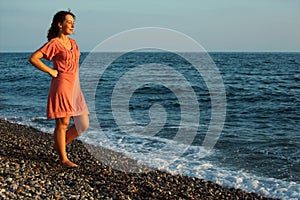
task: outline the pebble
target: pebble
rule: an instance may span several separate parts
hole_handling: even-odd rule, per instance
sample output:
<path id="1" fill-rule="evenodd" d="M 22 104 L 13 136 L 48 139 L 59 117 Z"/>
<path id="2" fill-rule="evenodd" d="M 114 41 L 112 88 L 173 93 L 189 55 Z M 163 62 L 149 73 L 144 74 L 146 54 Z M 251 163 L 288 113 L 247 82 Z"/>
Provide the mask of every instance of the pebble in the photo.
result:
<path id="1" fill-rule="evenodd" d="M 8 122 L 0 119 L 0 131 L 1 137 L 0 144 L 1 148 L 0 155 L 0 199 L 7 199 L 82 199 L 146 199 L 247 199 L 251 200 L 258 199 L 271 200 L 259 194 L 251 193 L 232 188 L 224 188 L 217 184 L 200 179 L 189 177 L 182 175 L 174 175 L 158 170 L 145 168 L 142 166 L 137 167 L 131 174 L 116 170 L 100 162 L 92 156 L 86 148 L 95 148 L 83 145 L 81 141 L 76 140 L 66 147 L 71 160 L 75 161 L 81 166 L 75 169 L 65 169 L 60 166 L 57 155 L 51 147 L 53 146 L 53 135 L 41 132 L 32 128 Z M 97 147 L 100 152 L 107 156 L 107 159 L 115 163 L 119 160 L 126 160 L 127 163 L 135 167 L 137 162 L 125 157 L 121 154 L 119 155 L 108 150 Z"/>

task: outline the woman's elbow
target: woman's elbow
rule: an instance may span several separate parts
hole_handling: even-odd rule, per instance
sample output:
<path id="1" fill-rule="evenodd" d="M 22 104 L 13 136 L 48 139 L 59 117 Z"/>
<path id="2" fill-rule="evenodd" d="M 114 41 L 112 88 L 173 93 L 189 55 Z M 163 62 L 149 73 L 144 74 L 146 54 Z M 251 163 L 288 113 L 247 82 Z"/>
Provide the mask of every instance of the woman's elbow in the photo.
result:
<path id="1" fill-rule="evenodd" d="M 29 58 L 28 61 L 33 65 L 35 65 L 40 58 L 41 58 L 43 54 L 41 54 L 41 53 L 37 51 L 38 52 L 33 53 Z"/>
<path id="2" fill-rule="evenodd" d="M 34 59 L 32 54 L 28 59 L 29 63 L 33 64 L 34 63 Z"/>

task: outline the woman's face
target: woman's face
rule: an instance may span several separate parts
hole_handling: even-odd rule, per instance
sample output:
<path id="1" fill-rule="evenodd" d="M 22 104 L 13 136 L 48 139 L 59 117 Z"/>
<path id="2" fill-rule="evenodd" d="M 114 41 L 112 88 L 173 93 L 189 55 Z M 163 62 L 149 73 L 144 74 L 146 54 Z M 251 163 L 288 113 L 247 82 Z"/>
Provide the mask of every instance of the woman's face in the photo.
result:
<path id="1" fill-rule="evenodd" d="M 69 15 L 69 14 L 65 16 L 65 19 L 63 23 L 61 23 L 63 24 L 59 23 L 59 27 L 61 28 L 61 32 L 66 35 L 70 35 L 72 34 L 75 27 L 74 24 L 74 17 L 73 19 L 72 15 Z"/>

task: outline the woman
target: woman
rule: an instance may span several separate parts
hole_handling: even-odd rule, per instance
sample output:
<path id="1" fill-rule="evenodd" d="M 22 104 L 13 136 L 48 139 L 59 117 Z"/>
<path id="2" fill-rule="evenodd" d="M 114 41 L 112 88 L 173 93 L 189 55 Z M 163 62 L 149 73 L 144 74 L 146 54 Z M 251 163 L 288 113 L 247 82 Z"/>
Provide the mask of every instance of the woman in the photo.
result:
<path id="1" fill-rule="evenodd" d="M 55 119 L 54 142 L 54 147 L 60 157 L 61 164 L 65 167 L 77 167 L 77 165 L 68 159 L 66 151 L 66 145 L 70 143 L 89 127 L 89 112 L 80 88 L 79 77 L 79 59 L 80 53 L 76 41 L 67 36 L 73 34 L 75 15 L 68 11 L 60 11 L 54 15 L 52 23 L 47 36 L 48 42 L 30 56 L 29 62 L 38 69 L 49 74 L 52 78 L 48 95 L 47 112 L 47 119 Z M 53 68 L 51 68 L 42 62 L 41 58 L 53 61 Z M 68 129 L 71 116 L 75 123 Z"/>

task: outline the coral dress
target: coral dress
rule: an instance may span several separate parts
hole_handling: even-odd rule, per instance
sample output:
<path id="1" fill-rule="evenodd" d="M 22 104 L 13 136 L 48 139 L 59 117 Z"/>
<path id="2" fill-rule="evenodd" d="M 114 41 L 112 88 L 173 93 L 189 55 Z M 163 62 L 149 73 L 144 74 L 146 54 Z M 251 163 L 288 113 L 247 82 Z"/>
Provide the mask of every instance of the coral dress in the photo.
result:
<path id="1" fill-rule="evenodd" d="M 48 95 L 47 112 L 47 119 L 84 115 L 88 115 L 89 113 L 85 100 L 80 87 L 79 74 L 79 62 L 80 52 L 76 43 L 74 39 L 69 39 L 72 47 L 69 51 L 56 37 L 48 42 L 43 46 L 39 49 L 43 54 L 43 58 L 53 61 L 53 68 L 58 70 L 58 76 L 52 79 Z"/>

